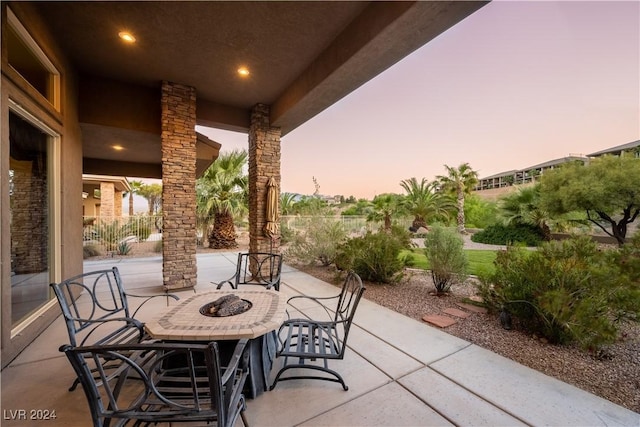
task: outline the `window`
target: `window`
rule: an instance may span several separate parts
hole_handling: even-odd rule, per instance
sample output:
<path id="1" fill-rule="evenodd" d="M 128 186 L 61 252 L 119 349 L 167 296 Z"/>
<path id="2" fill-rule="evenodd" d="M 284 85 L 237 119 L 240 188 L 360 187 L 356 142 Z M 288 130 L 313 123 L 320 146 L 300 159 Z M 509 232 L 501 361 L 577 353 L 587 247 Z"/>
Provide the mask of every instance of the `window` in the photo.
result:
<path id="1" fill-rule="evenodd" d="M 56 260 L 52 249 L 57 240 L 56 232 L 59 228 L 56 223 L 55 207 L 56 169 L 56 148 L 57 136 L 17 106 L 13 104 L 9 114 L 9 141 L 10 145 L 9 168 L 9 195 L 11 247 L 11 298 L 12 328 L 49 301 L 52 297 L 49 288 L 49 283 L 55 280 Z"/>
<path id="2" fill-rule="evenodd" d="M 6 33 L 7 56 L 9 65 L 17 72 L 38 92 L 53 105 L 56 110 L 60 111 L 60 74 L 15 16 L 10 9 L 7 9 L 7 15 L 8 27 Z"/>

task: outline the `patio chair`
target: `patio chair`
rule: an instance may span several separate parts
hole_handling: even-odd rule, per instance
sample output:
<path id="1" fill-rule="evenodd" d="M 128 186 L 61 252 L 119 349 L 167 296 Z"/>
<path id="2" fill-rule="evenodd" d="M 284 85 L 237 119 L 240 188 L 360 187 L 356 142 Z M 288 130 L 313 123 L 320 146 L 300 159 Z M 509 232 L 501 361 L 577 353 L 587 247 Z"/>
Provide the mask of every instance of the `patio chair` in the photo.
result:
<path id="1" fill-rule="evenodd" d="M 340 294 L 330 297 L 313 297 L 302 295 L 289 298 L 288 303 L 297 300 L 310 300 L 322 307 L 331 320 L 317 320 L 302 318 L 288 319 L 279 327 L 278 336 L 280 343 L 277 353 L 277 357 L 284 357 L 284 364 L 277 374 L 271 386 L 272 391 L 279 381 L 298 379 L 316 379 L 340 383 L 345 391 L 349 389 L 340 374 L 328 367 L 328 359 L 343 359 L 347 346 L 347 339 L 357 307 L 365 289 L 359 276 L 353 272 L 349 272 L 346 278 Z M 317 375 L 294 374 L 282 377 L 282 374 L 291 369 L 312 370 L 323 372 L 331 376 Z M 337 299 L 336 305 L 332 307 L 326 306 L 323 302 Z M 307 363 L 322 358 L 323 365 Z"/>
<path id="2" fill-rule="evenodd" d="M 157 423 L 190 422 L 208 423 L 213 422 L 219 427 L 234 426 L 239 415 L 244 419 L 245 399 L 242 390 L 247 376 L 246 359 L 243 354 L 248 340 L 239 340 L 228 366 L 222 367 L 216 342 L 201 344 L 144 342 L 139 344 L 78 347 L 65 345 L 60 348 L 66 355 L 80 380 L 88 402 L 94 427 L 134 425 L 153 425 Z M 104 368 L 105 362 L 120 361 L 117 368 L 111 370 Z"/>
<path id="3" fill-rule="evenodd" d="M 144 324 L 135 317 L 141 307 L 152 299 L 158 297 L 172 298 L 178 300 L 177 296 L 168 293 L 148 296 L 135 295 L 125 291 L 117 266 L 110 269 L 93 271 L 81 274 L 57 283 L 50 284 L 56 296 L 65 320 L 71 346 L 108 345 L 136 343 L 145 339 Z M 131 315 L 128 298 L 140 298 L 144 299 Z M 69 390 L 73 391 L 78 385 L 77 378 Z"/>
<path id="4" fill-rule="evenodd" d="M 221 289 L 225 284 L 229 284 L 233 289 L 237 289 L 239 285 L 257 285 L 262 286 L 268 289 L 272 288 L 279 292 L 282 264 L 282 255 L 273 253 L 250 252 L 248 253 L 239 253 L 236 268 L 236 273 L 229 279 L 216 284 L 218 289 Z"/>

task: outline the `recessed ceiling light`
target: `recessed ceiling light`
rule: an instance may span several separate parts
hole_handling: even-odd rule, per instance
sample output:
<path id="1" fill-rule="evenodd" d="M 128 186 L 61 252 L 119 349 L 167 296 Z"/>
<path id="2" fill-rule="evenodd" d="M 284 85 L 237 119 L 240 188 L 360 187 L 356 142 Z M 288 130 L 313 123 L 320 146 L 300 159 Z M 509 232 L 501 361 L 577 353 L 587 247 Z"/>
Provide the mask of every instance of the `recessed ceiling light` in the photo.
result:
<path id="1" fill-rule="evenodd" d="M 122 40 L 128 43 L 134 43 L 136 42 L 136 38 L 130 33 L 126 31 L 120 31 L 118 35 Z"/>
<path id="2" fill-rule="evenodd" d="M 247 77 L 250 73 L 249 69 L 247 67 L 241 66 L 243 67 L 238 68 L 237 73 L 238 71 L 238 74 L 244 77 Z"/>
<path id="3" fill-rule="evenodd" d="M 113 145 L 112 148 L 117 151 L 118 151 L 125 150 L 123 149 L 125 148 L 120 145 Z"/>

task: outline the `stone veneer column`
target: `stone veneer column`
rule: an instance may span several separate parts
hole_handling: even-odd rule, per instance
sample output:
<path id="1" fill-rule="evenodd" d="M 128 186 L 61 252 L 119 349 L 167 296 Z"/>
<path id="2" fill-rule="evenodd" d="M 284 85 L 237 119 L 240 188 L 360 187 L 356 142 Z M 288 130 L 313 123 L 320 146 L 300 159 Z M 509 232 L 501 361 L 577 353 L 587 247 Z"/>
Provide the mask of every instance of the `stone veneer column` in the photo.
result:
<path id="1" fill-rule="evenodd" d="M 109 223 L 115 219 L 115 186 L 113 183 L 105 182 L 100 182 L 100 203 L 101 207 L 100 212 L 100 216 L 104 218 L 105 221 L 109 222 Z"/>
<path id="2" fill-rule="evenodd" d="M 280 162 L 281 155 L 280 140 L 281 132 L 280 128 L 270 126 L 270 120 L 269 107 L 262 104 L 257 104 L 252 111 L 249 133 L 249 150 L 248 154 L 249 166 L 249 220 L 250 252 L 279 252 L 280 242 L 279 235 L 273 240 L 264 234 L 263 229 L 266 223 L 266 208 L 267 182 L 272 176 L 275 180 L 279 191 L 281 179 Z"/>
<path id="3" fill-rule="evenodd" d="M 165 290 L 195 287 L 197 279 L 196 252 L 196 195 L 195 191 L 196 169 L 196 93 L 195 88 L 163 81 L 161 102 L 162 108 L 162 163 L 163 257 L 163 283 Z"/>
<path id="4" fill-rule="evenodd" d="M 123 197 L 123 192 L 119 190 L 115 190 L 114 193 L 114 215 L 117 219 L 122 217 Z"/>

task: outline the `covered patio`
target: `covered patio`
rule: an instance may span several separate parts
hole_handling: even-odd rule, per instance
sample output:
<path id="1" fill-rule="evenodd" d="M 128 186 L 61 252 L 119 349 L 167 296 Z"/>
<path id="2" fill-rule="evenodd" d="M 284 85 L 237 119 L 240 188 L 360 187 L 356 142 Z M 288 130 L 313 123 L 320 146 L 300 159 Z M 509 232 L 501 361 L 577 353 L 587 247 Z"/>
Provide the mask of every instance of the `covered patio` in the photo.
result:
<path id="1" fill-rule="evenodd" d="M 640 415 L 565 383 L 559 381 L 422 323 L 367 301 L 366 292 L 358 310 L 345 360 L 330 364 L 342 374 L 350 388 L 345 392 L 338 384 L 305 380 L 285 382 L 254 399 L 247 401 L 247 420 L 251 426 L 289 426 L 306 425 L 329 426 L 396 426 L 457 425 L 480 426 L 552 425 L 573 426 L 640 426 Z M 59 317 L 2 372 L 2 426 L 23 426 L 26 418 L 28 425 L 82 426 L 91 423 L 83 390 L 66 391 L 74 376 L 70 364 L 57 348 L 68 340 L 63 319 Z M 118 265 L 126 290 L 138 294 L 152 294 L 162 290 L 162 261 L 160 257 L 84 262 L 85 272 Z M 236 252 L 197 254 L 199 276 L 194 292 L 200 293 L 214 289 L 210 282 L 227 279 L 235 272 Z M 286 265 L 283 271 L 281 292 L 288 294 L 334 295 L 339 289 Z M 166 308 L 165 299 L 156 299 L 153 305 L 147 305 L 138 317 L 147 321 Z M 35 421 L 28 418 L 37 411 L 55 411 L 56 419 Z M 188 297 L 194 291 L 184 291 L 180 297 Z M 281 362 L 277 359 L 271 378 Z"/>
<path id="2" fill-rule="evenodd" d="M 1 103 L 2 136 L 1 177 L 12 177 L 12 183 L 2 179 L 1 218 L 2 329 L 1 334 L 2 366 L 6 365 L 49 325 L 58 312 L 47 285 L 82 272 L 82 174 L 162 179 L 163 229 L 162 287 L 166 290 L 192 288 L 200 281 L 196 258 L 195 180 L 217 158 L 224 141 L 213 141 L 196 132 L 196 125 L 247 133 L 249 171 L 249 223 L 251 251 L 278 250 L 278 236 L 267 236 L 264 231 L 267 224 L 265 201 L 270 180 L 280 189 L 280 139 L 425 44 L 482 8 L 488 1 L 402 1 L 234 2 L 200 1 L 97 2 L 87 1 L 60 2 L 2 1 L 2 80 Z M 39 289 L 43 294 L 31 312 L 22 315 L 13 306 L 11 278 L 17 273 L 40 274 Z"/>

